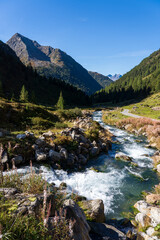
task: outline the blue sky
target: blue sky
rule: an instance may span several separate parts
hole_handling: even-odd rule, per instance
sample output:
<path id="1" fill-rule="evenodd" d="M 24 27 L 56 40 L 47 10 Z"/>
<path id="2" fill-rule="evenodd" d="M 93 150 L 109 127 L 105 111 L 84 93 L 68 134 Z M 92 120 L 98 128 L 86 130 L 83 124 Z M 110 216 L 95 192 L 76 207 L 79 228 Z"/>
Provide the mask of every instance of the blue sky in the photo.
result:
<path id="1" fill-rule="evenodd" d="M 105 75 L 110 74 L 119 73 L 123 74 L 128 71 L 136 65 L 144 58 L 154 51 L 160 49 L 160 0 L 13 0 L 0 0 L 0 39 L 5 42 L 15 33 L 18 32 L 27 37 L 37 41 L 43 45 L 50 45 L 55 48 L 59 48 L 70 55 L 83 66 L 89 70 L 96 71 Z"/>

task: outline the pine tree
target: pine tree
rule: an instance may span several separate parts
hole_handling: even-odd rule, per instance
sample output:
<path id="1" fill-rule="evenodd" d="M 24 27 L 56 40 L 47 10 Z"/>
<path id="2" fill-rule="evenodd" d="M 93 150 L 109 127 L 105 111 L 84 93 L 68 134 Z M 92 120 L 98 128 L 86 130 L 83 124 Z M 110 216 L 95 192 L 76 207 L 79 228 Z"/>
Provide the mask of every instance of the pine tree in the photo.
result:
<path id="1" fill-rule="evenodd" d="M 28 102 L 28 91 L 26 90 L 24 85 L 23 85 L 21 90 L 20 97 L 20 101 L 23 102 Z"/>
<path id="2" fill-rule="evenodd" d="M 64 100 L 62 95 L 62 91 L 61 90 L 60 95 L 58 101 L 56 106 L 58 107 L 56 108 L 63 110 L 64 108 Z"/>

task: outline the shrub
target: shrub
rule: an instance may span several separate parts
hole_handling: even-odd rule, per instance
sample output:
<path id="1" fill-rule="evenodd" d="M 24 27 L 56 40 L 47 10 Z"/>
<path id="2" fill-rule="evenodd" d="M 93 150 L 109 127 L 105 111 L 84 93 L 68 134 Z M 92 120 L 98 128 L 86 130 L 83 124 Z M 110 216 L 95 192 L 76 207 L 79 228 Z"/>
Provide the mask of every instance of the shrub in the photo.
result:
<path id="1" fill-rule="evenodd" d="M 45 185 L 46 183 L 46 182 L 42 177 L 40 174 L 37 174 L 34 173 L 30 174 L 25 178 L 23 178 L 22 183 L 21 191 L 22 190 L 24 192 L 38 194 L 38 193 L 42 193 Z"/>
<path id="2" fill-rule="evenodd" d="M 62 135 L 58 135 L 57 135 L 55 140 L 54 138 L 54 143 L 57 145 L 63 145 L 65 148 L 69 150 L 73 150 L 77 149 L 78 145 L 78 142 L 74 140 L 69 136 Z"/>
<path id="3" fill-rule="evenodd" d="M 38 240 L 44 239 L 47 240 L 70 240 L 72 232 L 72 221 L 66 219 L 66 215 L 60 209 L 59 215 L 55 213 L 52 223 L 51 230 L 46 229 L 46 224 L 48 221 L 50 208 L 49 207 L 45 213 L 44 217 L 40 215 L 35 217 L 33 214 L 23 215 L 19 214 L 15 215 L 18 206 L 18 202 L 14 199 L 6 199 L 2 193 L 0 196 L 0 234 L 3 236 L 2 239 L 14 239 L 31 240 L 29 239 Z M 4 176 L 4 186 L 10 187 L 10 186 L 14 187 L 18 187 L 18 189 L 23 190 L 26 194 L 26 192 L 31 193 L 38 193 L 43 191 L 43 189 L 46 189 L 46 182 L 42 179 L 41 175 L 38 175 L 33 172 L 31 167 L 31 174 L 27 178 L 21 179 L 21 176 L 12 173 L 11 175 Z M 61 207 L 63 198 L 65 195 L 61 193 L 57 194 L 55 192 L 55 201 L 51 203 L 55 205 L 56 210 Z M 46 202 L 43 202 L 44 206 L 46 206 Z M 44 220 L 48 220 L 45 224 Z M 16 184 L 18 180 L 18 185 Z M 13 181 L 16 180 L 16 182 Z"/>
<path id="4" fill-rule="evenodd" d="M 91 126 L 85 133 L 86 137 L 90 139 L 92 141 L 97 140 L 99 137 L 99 131 L 101 128 L 100 124 L 97 122 L 93 121 Z"/>
<path id="5" fill-rule="evenodd" d="M 69 127 L 68 126 L 68 125 L 64 123 L 60 122 L 56 122 L 55 124 L 55 128 L 60 129 Z"/>
<path id="6" fill-rule="evenodd" d="M 77 117 L 81 117 L 82 115 L 82 111 L 78 108 L 74 108 L 76 109 L 64 110 L 60 110 L 58 111 L 58 115 L 60 119 L 62 118 L 67 120 L 72 119 L 76 119 Z"/>
<path id="7" fill-rule="evenodd" d="M 38 117 L 33 117 L 32 119 L 31 117 L 31 122 L 34 128 L 42 129 L 46 129 L 54 126 L 54 123 L 46 119 L 45 119 Z"/>

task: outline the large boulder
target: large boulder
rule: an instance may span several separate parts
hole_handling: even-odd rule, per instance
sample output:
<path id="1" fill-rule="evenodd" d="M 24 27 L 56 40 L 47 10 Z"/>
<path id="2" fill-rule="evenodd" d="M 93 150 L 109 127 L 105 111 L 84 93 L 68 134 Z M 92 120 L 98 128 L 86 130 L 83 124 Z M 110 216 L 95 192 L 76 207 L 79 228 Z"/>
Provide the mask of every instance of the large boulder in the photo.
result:
<path id="1" fill-rule="evenodd" d="M 132 161 L 132 158 L 121 152 L 117 152 L 119 153 L 116 153 L 115 158 L 118 160 L 128 161 Z"/>
<path id="2" fill-rule="evenodd" d="M 61 154 L 60 153 L 55 151 L 51 149 L 49 152 L 49 156 L 51 160 L 59 162 L 57 161 L 60 161 L 61 157 Z"/>
<path id="3" fill-rule="evenodd" d="M 70 219 L 75 222 L 74 223 L 72 227 L 72 239 L 77 240 L 90 240 L 89 234 L 90 228 L 86 220 L 85 214 L 84 213 L 80 208 L 73 200 L 69 199 L 67 200 L 65 200 L 64 204 L 63 209 L 66 213 L 66 218 L 69 219 Z"/>
<path id="4" fill-rule="evenodd" d="M 101 223 L 105 222 L 104 205 L 102 200 L 98 199 L 94 200 L 88 200 L 79 202 L 79 206 L 83 209 L 87 218 L 87 220 Z"/>

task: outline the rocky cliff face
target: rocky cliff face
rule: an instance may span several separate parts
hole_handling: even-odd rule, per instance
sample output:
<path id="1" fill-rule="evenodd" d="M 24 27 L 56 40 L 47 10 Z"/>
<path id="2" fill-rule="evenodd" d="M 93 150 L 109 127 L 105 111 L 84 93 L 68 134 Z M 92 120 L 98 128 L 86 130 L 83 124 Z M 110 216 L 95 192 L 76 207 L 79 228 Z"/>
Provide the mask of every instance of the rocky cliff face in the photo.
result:
<path id="1" fill-rule="evenodd" d="M 101 85 L 90 75 L 86 69 L 85 69 L 71 57 L 64 52 L 59 49 L 55 49 L 49 46 L 42 46 L 38 43 L 27 38 L 17 33 L 6 43 L 16 52 L 17 55 L 24 64 L 27 65 L 31 64 L 33 68 L 34 68 L 42 75 L 49 77 L 54 77 L 60 79 L 77 87 L 81 89 L 87 93 L 90 94 L 100 89 L 101 89 Z"/>

